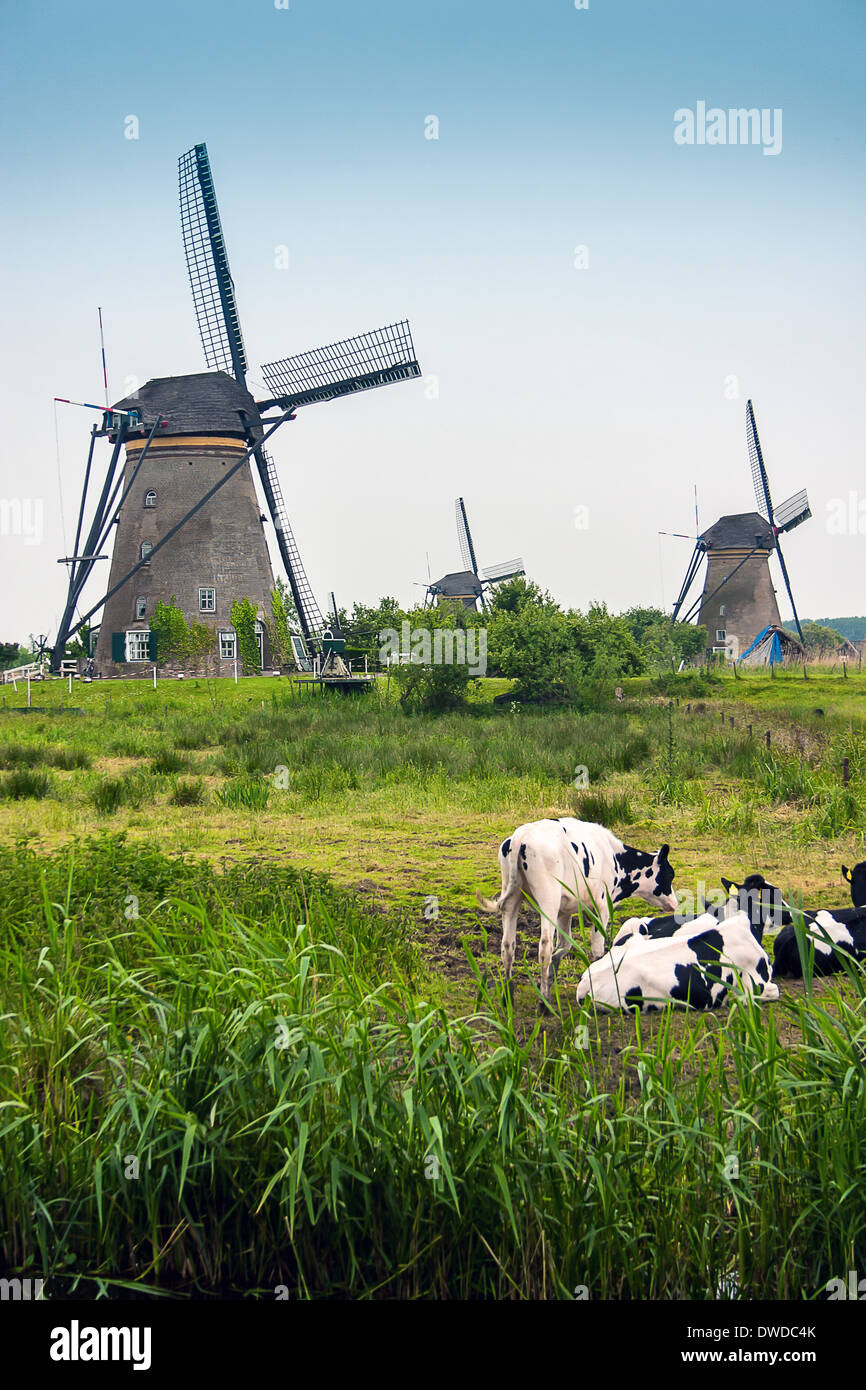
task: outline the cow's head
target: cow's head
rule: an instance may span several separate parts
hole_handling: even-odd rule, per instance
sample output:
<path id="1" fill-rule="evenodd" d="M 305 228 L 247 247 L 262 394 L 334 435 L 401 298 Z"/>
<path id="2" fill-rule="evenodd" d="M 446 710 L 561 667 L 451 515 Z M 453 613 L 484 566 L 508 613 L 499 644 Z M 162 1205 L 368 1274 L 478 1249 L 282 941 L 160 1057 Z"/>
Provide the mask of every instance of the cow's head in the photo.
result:
<path id="1" fill-rule="evenodd" d="M 626 846 L 616 857 L 617 867 L 614 902 L 633 895 L 642 898 L 648 903 L 667 912 L 676 912 L 679 903 L 673 890 L 674 870 L 668 859 L 669 845 L 664 844 L 655 855 Z"/>
<path id="2" fill-rule="evenodd" d="M 866 907 L 866 861 L 862 861 L 850 869 L 842 865 L 843 876 L 849 885 L 853 904 L 857 907 Z"/>
<path id="3" fill-rule="evenodd" d="M 764 929 L 784 926 L 792 921 L 791 915 L 786 906 L 782 892 L 767 881 L 762 874 L 749 874 L 741 884 L 722 876 L 721 881 L 728 895 L 728 904 L 726 915 L 739 911 L 748 913 L 752 931 L 757 940 L 761 943 Z"/>

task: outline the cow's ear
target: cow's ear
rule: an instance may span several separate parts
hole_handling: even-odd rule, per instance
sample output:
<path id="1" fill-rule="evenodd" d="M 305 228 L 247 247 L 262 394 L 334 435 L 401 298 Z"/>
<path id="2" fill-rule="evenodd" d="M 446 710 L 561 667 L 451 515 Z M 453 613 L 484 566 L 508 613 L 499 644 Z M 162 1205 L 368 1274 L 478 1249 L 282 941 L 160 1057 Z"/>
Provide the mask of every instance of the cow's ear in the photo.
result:
<path id="1" fill-rule="evenodd" d="M 846 881 L 851 882 L 852 878 L 852 874 L 851 870 L 846 867 L 848 866 L 842 865 L 842 872 L 844 877 Z"/>
<path id="2" fill-rule="evenodd" d="M 668 857 L 670 846 L 666 843 L 661 846 L 657 857 L 659 861 L 665 861 Z"/>
<path id="3" fill-rule="evenodd" d="M 730 896 L 736 896 L 738 890 L 737 886 L 733 881 L 722 876 L 721 879 L 721 883 Z"/>

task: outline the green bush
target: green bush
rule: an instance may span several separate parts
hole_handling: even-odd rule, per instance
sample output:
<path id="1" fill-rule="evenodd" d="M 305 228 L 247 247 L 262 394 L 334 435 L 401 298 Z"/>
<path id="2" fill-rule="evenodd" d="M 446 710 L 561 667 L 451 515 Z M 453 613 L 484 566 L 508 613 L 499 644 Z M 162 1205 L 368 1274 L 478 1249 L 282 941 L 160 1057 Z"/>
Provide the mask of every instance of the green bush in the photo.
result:
<path id="1" fill-rule="evenodd" d="M 151 771 L 157 775 L 170 775 L 190 769 L 190 759 L 182 753 L 171 747 L 163 747 L 156 752 L 151 761 Z"/>
<path id="2" fill-rule="evenodd" d="M 614 828 L 618 825 L 626 825 L 632 822 L 632 810 L 627 794 L 595 792 L 583 792 L 574 797 L 574 814 L 578 819 L 603 825 L 609 828 Z"/>
<path id="3" fill-rule="evenodd" d="M 217 801 L 226 808 L 257 811 L 264 810 L 267 806 L 270 789 L 267 782 L 243 779 L 229 780 L 217 794 Z"/>
<path id="4" fill-rule="evenodd" d="M 96 810 L 103 815 L 113 814 L 123 805 L 138 806 L 142 800 L 143 790 L 143 779 L 135 774 L 131 776 L 99 776 L 90 792 L 90 799 Z"/>
<path id="5" fill-rule="evenodd" d="M 70 771 L 90 768 L 92 760 L 91 756 L 85 749 L 74 747 L 58 746 L 47 751 L 46 760 L 51 766 Z"/>
<path id="6" fill-rule="evenodd" d="M 43 744 L 22 744 L 11 742 L 6 744 L 0 744 L 0 767 L 4 768 L 35 767 L 45 762 L 47 750 Z"/>
<path id="7" fill-rule="evenodd" d="M 19 800 L 26 799 L 42 799 L 49 795 L 51 788 L 51 780 L 48 774 L 43 771 L 30 768 L 21 768 L 7 774 L 0 782 L 0 796 L 9 799 Z"/>
<path id="8" fill-rule="evenodd" d="M 201 778 L 180 778 L 175 783 L 170 794 L 169 799 L 172 804 L 180 806 L 200 805 L 204 800 L 204 788 Z"/>

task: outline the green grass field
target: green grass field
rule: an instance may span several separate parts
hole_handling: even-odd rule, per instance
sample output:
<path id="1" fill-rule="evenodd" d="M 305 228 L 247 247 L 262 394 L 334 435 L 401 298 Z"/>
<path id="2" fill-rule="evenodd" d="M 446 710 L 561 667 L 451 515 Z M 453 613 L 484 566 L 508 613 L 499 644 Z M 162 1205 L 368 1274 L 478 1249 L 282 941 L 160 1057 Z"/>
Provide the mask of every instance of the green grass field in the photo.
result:
<path id="1" fill-rule="evenodd" d="M 863 974 L 786 987 L 779 1004 L 704 1015 L 606 1018 L 577 1013 L 573 990 L 585 960 L 580 949 L 562 966 L 557 1015 L 537 1018 L 537 924 L 524 922 L 513 1011 L 498 988 L 498 922 L 476 912 L 474 888 L 497 889 L 497 843 L 523 821 L 567 813 L 601 821 L 644 849 L 669 841 L 677 891 L 697 893 L 755 869 L 809 903 L 843 904 L 840 864 L 865 857 L 866 678 L 815 671 L 743 678 L 625 681 L 622 703 L 595 692 L 575 709 L 492 708 L 506 682 L 481 682 L 467 712 L 407 718 L 380 687 L 360 700 L 323 697 L 276 680 L 147 682 L 33 685 L 34 712 L 7 686 L 0 721 L 0 845 L 4 1027 L 0 1044 L 0 1251 L 7 1269 L 48 1279 L 47 1295 L 275 1296 L 430 1297 L 597 1297 L 714 1297 L 721 1284 L 744 1297 L 819 1298 L 826 1280 L 865 1263 Z"/>

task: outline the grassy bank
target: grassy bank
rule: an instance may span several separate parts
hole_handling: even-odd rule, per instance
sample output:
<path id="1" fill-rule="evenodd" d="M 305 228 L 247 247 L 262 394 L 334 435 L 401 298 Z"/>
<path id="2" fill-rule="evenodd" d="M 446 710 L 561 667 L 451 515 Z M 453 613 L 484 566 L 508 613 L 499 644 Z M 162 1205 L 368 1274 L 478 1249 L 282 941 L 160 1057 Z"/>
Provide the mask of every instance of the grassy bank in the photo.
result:
<path id="1" fill-rule="evenodd" d="M 779 1004 L 718 1015 L 606 1020 L 574 1011 L 581 950 L 563 964 L 558 1017 L 539 1025 L 535 1011 L 537 926 L 523 923 L 513 1014 L 498 993 L 498 925 L 475 910 L 475 886 L 495 887 L 497 842 L 523 820 L 569 813 L 600 820 L 644 848 L 670 841 L 678 891 L 701 892 L 756 868 L 812 902 L 844 902 L 839 865 L 865 855 L 866 720 L 855 679 L 625 682 L 625 701 L 592 691 L 573 709 L 490 708 L 483 686 L 472 708 L 437 719 L 405 716 L 381 691 L 356 702 L 290 692 L 273 681 L 144 685 L 74 688 L 84 713 L 0 715 L 0 884 L 4 1027 L 0 1037 L 1 1260 L 10 1271 L 49 1279 L 49 1296 L 152 1290 L 177 1296 L 290 1295 L 568 1297 L 584 1286 L 591 1297 L 818 1297 L 827 1279 L 864 1266 L 863 1133 L 863 978 L 787 987 Z M 65 687 L 46 686 L 35 699 L 70 703 Z"/>
<path id="2" fill-rule="evenodd" d="M 316 877 L 250 866 L 217 877 L 205 866 L 105 840 L 45 858 L 23 848 L 2 851 L 4 1022 L 0 1043 L 3 1259 L 8 1269 L 48 1279 L 48 1296 L 158 1291 L 178 1296 L 289 1295 L 551 1297 L 713 1298 L 721 1285 L 743 1297 L 816 1298 L 828 1278 L 861 1266 L 866 1250 L 862 1132 L 865 1114 L 863 977 L 814 999 L 800 995 L 764 1012 L 747 1005 L 676 1028 L 671 1019 L 601 1020 L 564 1011 L 563 1024 L 515 1028 L 498 994 L 476 978 L 475 1008 L 459 1016 L 430 1004 L 413 932 L 400 917 L 380 915 Z M 800 1045 L 783 1046 L 782 1025 L 795 1026 Z M 605 1065 L 613 1046 L 621 1056 L 615 1079 Z"/>

